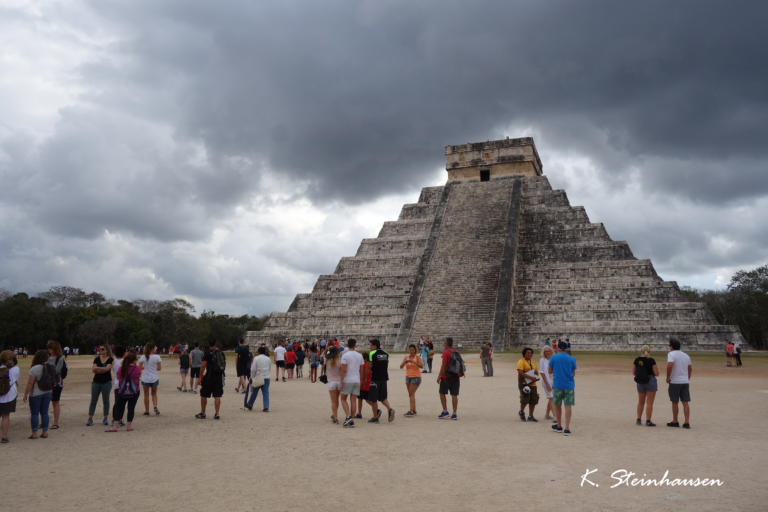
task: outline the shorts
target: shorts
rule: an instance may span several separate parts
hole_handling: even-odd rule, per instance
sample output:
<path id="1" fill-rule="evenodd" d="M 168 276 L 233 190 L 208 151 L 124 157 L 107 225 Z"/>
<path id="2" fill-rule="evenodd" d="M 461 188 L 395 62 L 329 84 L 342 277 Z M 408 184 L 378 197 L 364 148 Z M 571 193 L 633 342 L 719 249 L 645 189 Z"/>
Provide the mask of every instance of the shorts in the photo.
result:
<path id="1" fill-rule="evenodd" d="M 275 366 L 278 368 L 284 368 L 285 366 L 285 361 L 283 360 L 277 360 L 279 361 L 275 361 Z"/>
<path id="2" fill-rule="evenodd" d="M 541 387 L 545 394 L 546 399 L 550 399 L 553 398 L 553 393 L 552 391 L 547 389 L 545 384 L 541 384 L 543 385 Z"/>
<path id="3" fill-rule="evenodd" d="M 294 369 L 295 367 L 295 363 L 287 363 L 285 366 L 286 369 Z"/>
<path id="4" fill-rule="evenodd" d="M 63 386 L 54 386 L 53 390 L 52 391 L 51 402 L 59 402 L 61 397 L 62 389 L 63 391 Z"/>
<path id="5" fill-rule="evenodd" d="M 236 368 L 237 377 L 248 376 L 249 374 L 247 367 L 248 366 L 240 366 L 239 364 Z"/>
<path id="6" fill-rule="evenodd" d="M 0 414 L 7 414 L 16 412 L 16 406 L 17 400 L 15 397 L 12 401 L 4 403 L 0 403 Z"/>
<path id="7" fill-rule="evenodd" d="M 339 381 L 331 381 L 327 382 L 327 387 L 328 391 L 329 391 L 341 390 L 341 382 Z"/>
<path id="8" fill-rule="evenodd" d="M 370 388 L 368 394 L 368 401 L 373 402 L 382 402 L 388 398 L 387 387 L 387 381 L 372 381 L 370 384 Z"/>
<path id="9" fill-rule="evenodd" d="M 315 368 L 319 366 L 319 363 L 315 362 L 316 363 L 310 363 L 310 368 Z"/>
<path id="10" fill-rule="evenodd" d="M 369 401 L 369 390 L 363 390 L 361 389 L 359 393 L 358 398 L 363 399 L 361 400 Z"/>
<path id="11" fill-rule="evenodd" d="M 200 391 L 200 396 L 204 398 L 219 398 L 223 396 L 223 379 L 209 377 L 204 379 Z"/>
<path id="12" fill-rule="evenodd" d="M 529 386 L 530 390 L 530 393 L 523 393 L 524 384 L 519 384 L 520 400 L 520 405 L 537 405 L 539 401 L 539 397 L 537 389 L 537 386 Z"/>
<path id="13" fill-rule="evenodd" d="M 575 406 L 575 392 L 573 389 L 567 390 L 553 388 L 554 405 L 557 406 L 565 405 L 566 406 Z"/>
<path id="14" fill-rule="evenodd" d="M 651 376 L 649 382 L 644 384 L 636 383 L 637 393 L 658 392 L 658 387 L 657 380 L 655 376 Z"/>
<path id="15" fill-rule="evenodd" d="M 454 377 L 442 378 L 440 379 L 439 394 L 445 395 L 449 394 L 453 396 L 458 396 L 460 387 L 460 380 L 458 376 L 452 376 Z"/>
<path id="16" fill-rule="evenodd" d="M 342 386 L 342 394 L 346 395 L 350 395 L 359 396 L 360 392 L 360 382 L 345 382 Z"/>
<path id="17" fill-rule="evenodd" d="M 189 368 L 180 368 L 180 374 L 184 375 L 188 374 L 189 370 Z"/>
<path id="18" fill-rule="evenodd" d="M 422 381 L 422 377 L 406 377 L 405 380 L 406 385 L 413 385 L 420 386 L 420 385 Z"/>
<path id="19" fill-rule="evenodd" d="M 685 402 L 689 402 L 692 400 L 690 398 L 689 385 L 688 383 L 684 384 L 675 384 L 669 383 L 669 396 L 671 402 L 676 403 L 680 401 Z"/>
<path id="20" fill-rule="evenodd" d="M 191 370 L 191 378 L 200 378 L 200 367 L 192 367 Z"/>
<path id="21" fill-rule="evenodd" d="M 148 383 L 143 381 L 141 381 L 141 385 L 142 387 L 151 388 L 157 388 L 159 384 L 159 378 L 158 380 L 152 383 Z"/>

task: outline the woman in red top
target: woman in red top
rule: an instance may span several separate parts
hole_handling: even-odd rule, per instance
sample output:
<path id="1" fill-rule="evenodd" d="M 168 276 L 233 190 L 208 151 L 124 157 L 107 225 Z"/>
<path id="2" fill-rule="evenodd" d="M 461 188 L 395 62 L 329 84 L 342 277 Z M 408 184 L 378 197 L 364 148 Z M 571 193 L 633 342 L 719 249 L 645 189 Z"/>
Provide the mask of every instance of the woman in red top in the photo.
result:
<path id="1" fill-rule="evenodd" d="M 293 346 L 287 345 L 287 350 L 284 356 L 285 364 L 286 369 L 288 374 L 288 380 L 293 379 L 294 368 L 295 368 L 296 355 L 294 351 Z"/>

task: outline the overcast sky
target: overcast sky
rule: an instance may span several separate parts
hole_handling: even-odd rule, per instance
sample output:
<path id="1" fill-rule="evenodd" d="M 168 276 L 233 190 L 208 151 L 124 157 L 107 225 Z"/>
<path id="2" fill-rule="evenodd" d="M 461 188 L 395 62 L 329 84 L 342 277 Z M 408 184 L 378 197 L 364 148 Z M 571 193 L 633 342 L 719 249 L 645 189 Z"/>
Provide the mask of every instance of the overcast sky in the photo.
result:
<path id="1" fill-rule="evenodd" d="M 354 255 L 361 238 L 376 237 L 383 221 L 396 219 L 402 204 L 416 202 L 420 187 L 444 184 L 444 145 L 533 135 L 552 187 L 565 189 L 573 205 L 584 205 L 592 222 L 603 222 L 614 240 L 627 240 L 637 258 L 651 258 L 661 277 L 696 286 L 723 287 L 735 270 L 768 263 L 768 3 L 712 1 L 387 1 L 294 1 L 96 0 L 83 2 L 0 0 L 0 286 L 12 291 L 40 292 L 54 285 L 75 286 L 116 298 L 187 298 L 198 308 L 236 314 L 285 310 L 296 293 L 310 292 L 318 274 L 332 273 L 340 257 Z"/>

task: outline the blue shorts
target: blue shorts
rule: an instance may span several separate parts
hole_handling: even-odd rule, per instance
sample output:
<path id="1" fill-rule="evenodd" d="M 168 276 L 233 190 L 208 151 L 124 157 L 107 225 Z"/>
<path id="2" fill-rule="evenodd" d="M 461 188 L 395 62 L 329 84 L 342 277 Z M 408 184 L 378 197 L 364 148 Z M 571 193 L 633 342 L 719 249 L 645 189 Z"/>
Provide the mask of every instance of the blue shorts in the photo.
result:
<path id="1" fill-rule="evenodd" d="M 650 376 L 649 382 L 644 384 L 636 383 L 637 391 L 638 393 L 657 392 L 658 390 L 657 380 L 655 376 Z"/>
<path id="2" fill-rule="evenodd" d="M 152 383 L 148 383 L 143 381 L 141 381 L 141 386 L 147 388 L 154 388 L 158 387 L 159 383 L 159 380 Z"/>
<path id="3" fill-rule="evenodd" d="M 406 385 L 413 385 L 420 386 L 420 385 L 422 381 L 422 377 L 406 377 L 405 380 Z"/>

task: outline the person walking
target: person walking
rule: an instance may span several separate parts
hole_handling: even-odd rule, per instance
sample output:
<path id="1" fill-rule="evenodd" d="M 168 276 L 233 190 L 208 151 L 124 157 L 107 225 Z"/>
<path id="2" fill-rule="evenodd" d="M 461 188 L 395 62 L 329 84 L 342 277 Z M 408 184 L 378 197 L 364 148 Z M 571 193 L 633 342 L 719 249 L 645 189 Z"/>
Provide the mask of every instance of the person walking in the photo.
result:
<path id="1" fill-rule="evenodd" d="M 200 393 L 201 401 L 201 412 L 195 417 L 199 419 L 206 419 L 207 400 L 212 397 L 214 398 L 215 411 L 214 420 L 220 420 L 220 407 L 223 394 L 225 380 L 226 358 L 224 354 L 217 346 L 217 341 L 213 339 L 209 341 L 209 350 L 205 352 L 202 363 L 201 372 L 203 375 Z"/>
<path id="2" fill-rule="evenodd" d="M 405 356 L 400 366 L 401 370 L 405 366 L 406 372 L 405 383 L 409 397 L 410 407 L 408 412 L 404 414 L 405 417 L 410 418 L 417 416 L 415 394 L 422 381 L 421 373 L 424 367 L 424 362 L 426 358 L 423 353 L 421 359 L 416 355 L 416 346 L 412 344 L 409 347 L 409 354 Z M 422 353 L 426 347 L 426 346 L 422 347 Z"/>
<path id="3" fill-rule="evenodd" d="M 669 386 L 668 391 L 672 407 L 673 418 L 672 422 L 666 424 L 669 427 L 679 427 L 678 416 L 678 403 L 683 402 L 684 420 L 683 428 L 690 429 L 690 394 L 689 385 L 692 372 L 692 366 L 690 357 L 685 353 L 681 351 L 681 345 L 679 341 L 675 339 L 671 339 L 669 345 L 668 362 L 666 376 L 666 381 Z"/>
<path id="4" fill-rule="evenodd" d="M 331 419 L 333 424 L 339 424 L 338 417 L 339 398 L 341 391 L 341 364 L 342 350 L 329 343 L 324 354 L 325 362 L 325 375 L 327 379 L 327 388 L 330 396 L 332 413 Z"/>
<path id="5" fill-rule="evenodd" d="M 114 347 L 113 352 L 114 361 L 113 366 L 113 370 L 115 373 L 115 377 L 113 380 L 113 395 L 112 418 L 112 423 L 114 426 L 115 420 L 114 416 L 116 408 L 118 392 L 118 378 L 117 373 L 118 369 L 125 357 L 126 353 L 126 348 L 119 345 Z M 126 425 L 120 421 L 118 426 L 123 427 Z"/>
<path id="6" fill-rule="evenodd" d="M 457 413 L 458 399 L 460 388 L 460 377 L 464 375 L 450 370 L 451 358 L 456 351 L 453 347 L 453 339 L 450 337 L 446 337 L 444 343 L 444 350 L 442 354 L 442 362 L 437 381 L 439 385 L 439 392 L 441 404 L 443 409 L 437 419 L 446 419 L 457 420 Z M 447 396 L 450 392 L 451 397 L 453 414 L 449 414 L 447 404 Z"/>
<path id="7" fill-rule="evenodd" d="M 263 402 L 263 412 L 269 412 L 269 398 L 270 372 L 271 360 L 268 356 L 266 347 L 260 347 L 257 351 L 257 355 L 253 360 L 251 364 L 251 383 L 249 383 L 249 388 L 251 394 L 249 399 L 246 392 L 246 396 L 247 402 L 245 406 L 249 411 L 253 411 L 253 406 L 260 390 L 261 391 Z M 263 384 L 260 386 L 253 387 L 253 383 L 261 378 L 263 378 Z"/>
<path id="8" fill-rule="evenodd" d="M 545 345 L 542 351 L 542 357 L 539 362 L 540 376 L 547 401 L 547 405 L 544 419 L 549 420 L 555 419 L 550 414 L 554 415 L 552 387 L 552 378 L 548 371 L 549 361 L 553 352 L 549 345 Z"/>
<path id="9" fill-rule="evenodd" d="M 356 415 L 357 399 L 360 393 L 363 370 L 365 363 L 361 354 L 356 351 L 356 339 L 348 339 L 346 345 L 348 351 L 342 354 L 340 376 L 342 387 L 340 396 L 345 415 L 344 427 L 354 428 L 354 416 Z M 351 396 L 350 404 L 347 403 L 347 398 Z"/>
<path id="10" fill-rule="evenodd" d="M 286 350 L 283 346 L 282 340 L 274 350 L 275 363 L 276 369 L 276 380 L 280 381 L 280 371 L 282 368 L 282 381 L 286 383 L 285 372 L 285 358 Z"/>
<path id="11" fill-rule="evenodd" d="M 657 426 L 651 420 L 653 409 L 653 405 L 658 387 L 657 380 L 659 373 L 655 359 L 650 357 L 650 347 L 644 344 L 641 348 L 641 356 L 634 359 L 632 372 L 634 377 L 639 398 L 637 408 L 637 418 L 636 425 L 641 426 L 643 409 L 645 408 L 646 414 L 646 426 L 653 427 Z"/>
<path id="12" fill-rule="evenodd" d="M 105 431 L 109 433 L 113 432 L 117 432 L 118 427 L 126 426 L 126 431 L 133 431 L 132 424 L 135 414 L 135 407 L 140 396 L 141 370 L 137 364 L 137 356 L 135 352 L 129 352 L 115 367 L 115 382 L 117 387 L 115 397 L 115 405 L 113 411 L 113 420 L 111 428 Z M 127 406 L 127 415 L 125 424 L 122 422 L 125 412 Z"/>
<path id="13" fill-rule="evenodd" d="M 29 377 L 22 402 L 27 403 L 29 398 L 29 403 L 31 415 L 31 435 L 28 439 L 37 439 L 38 426 L 42 427 L 41 438 L 48 438 L 49 416 L 48 410 L 51 400 L 51 395 L 56 379 L 54 367 L 48 362 L 48 350 L 39 350 L 34 355 L 29 372 Z"/>
<path id="14" fill-rule="evenodd" d="M 10 414 L 16 412 L 16 407 L 18 392 L 18 382 L 20 375 L 20 371 L 14 362 L 13 352 L 8 349 L 0 353 L 0 420 L 2 432 L 1 443 L 9 443 L 8 433 L 10 424 Z"/>
<path id="15" fill-rule="evenodd" d="M 235 349 L 236 372 L 238 380 L 238 384 L 235 390 L 238 392 L 246 393 L 246 389 L 249 375 L 248 366 L 251 362 L 250 351 L 249 347 L 245 343 L 245 339 L 241 337 L 240 344 Z"/>
<path id="16" fill-rule="evenodd" d="M 109 425 L 108 418 L 110 411 L 110 392 L 113 388 L 112 375 L 112 369 L 114 364 L 114 360 L 110 346 L 106 344 L 99 347 L 99 355 L 94 360 L 92 364 L 92 372 L 94 375 L 91 385 L 91 398 L 86 426 L 93 426 L 93 418 L 100 394 L 102 398 L 103 414 L 102 425 Z"/>
<path id="17" fill-rule="evenodd" d="M 490 377 L 489 363 L 490 349 L 489 344 L 485 341 L 483 341 L 480 350 L 480 356 L 482 369 L 483 373 L 483 377 Z"/>
<path id="18" fill-rule="evenodd" d="M 571 355 L 567 354 L 568 346 L 566 342 L 560 341 L 557 346 L 558 348 L 558 353 L 552 356 L 549 361 L 548 372 L 553 376 L 553 396 L 555 409 L 557 420 L 557 424 L 552 426 L 553 431 L 569 436 L 571 435 L 570 427 L 570 423 L 572 412 L 572 408 L 575 404 L 575 373 L 577 369 L 576 361 Z M 565 420 L 563 429 L 563 404 L 565 407 Z"/>
<path id="19" fill-rule="evenodd" d="M 526 421 L 525 410 L 526 404 L 529 409 L 528 421 L 537 422 L 533 414 L 535 407 L 538 403 L 539 397 L 536 383 L 539 379 L 539 374 L 537 365 L 533 360 L 533 349 L 526 347 L 522 352 L 523 357 L 517 362 L 518 386 L 520 394 L 520 407 L 519 416 L 522 421 Z"/>
<path id="20" fill-rule="evenodd" d="M 63 390 L 63 381 L 65 378 L 68 370 L 61 346 L 58 341 L 51 340 L 45 345 L 48 351 L 49 357 L 48 361 L 54 368 L 56 376 L 54 386 L 51 392 L 51 400 L 54 416 L 54 424 L 50 427 L 53 431 L 59 428 L 59 419 L 61 410 L 60 403 L 61 394 Z"/>
<path id="21" fill-rule="evenodd" d="M 362 419 L 363 401 L 371 405 L 369 398 L 369 394 L 371 378 L 371 373 L 365 363 L 361 370 L 361 380 L 360 393 L 357 398 L 357 412 L 354 416 L 354 419 Z M 364 362 L 369 360 L 369 355 L 370 353 L 367 349 L 360 353 Z"/>
<path id="22" fill-rule="evenodd" d="M 388 409 L 388 421 L 391 422 L 395 419 L 395 410 L 390 407 L 387 390 L 389 354 L 385 351 L 381 349 L 380 340 L 374 339 L 369 342 L 370 347 L 369 358 L 366 364 L 367 370 L 371 372 L 371 380 L 369 392 L 369 402 L 372 408 L 373 416 L 367 423 L 379 424 L 380 413 L 378 406 L 379 401 Z"/>
<path id="23" fill-rule="evenodd" d="M 295 352 L 296 358 L 296 378 L 303 378 L 303 369 L 305 362 L 305 351 L 303 345 L 299 344 Z"/>
<path id="24" fill-rule="evenodd" d="M 428 372 L 426 373 L 432 373 L 432 367 L 434 355 L 435 352 L 433 343 L 431 341 L 427 341 L 428 350 L 427 354 Z"/>
<path id="25" fill-rule="evenodd" d="M 158 403 L 157 392 L 157 388 L 159 384 L 159 376 L 158 372 L 161 371 L 162 361 L 160 356 L 155 354 L 155 347 L 154 343 L 150 342 L 145 346 L 143 355 L 139 359 L 139 366 L 143 373 L 141 383 L 143 389 L 145 410 L 143 416 L 149 416 L 149 399 L 151 395 L 155 415 L 159 415 L 160 413 L 157 407 Z"/>
<path id="26" fill-rule="evenodd" d="M 313 383 L 317 381 L 317 369 L 319 365 L 319 357 L 317 348 L 313 343 L 309 350 L 309 356 L 310 378 L 310 382 Z"/>
<path id="27" fill-rule="evenodd" d="M 186 379 L 189 372 L 190 366 L 190 357 L 185 348 L 182 348 L 178 360 L 179 369 L 181 378 L 181 386 L 177 387 L 177 391 L 178 390 L 185 393 L 189 391 L 186 384 Z M 191 386 L 191 379 L 190 384 Z"/>
<path id="28" fill-rule="evenodd" d="M 191 391 L 193 394 L 197 394 L 197 389 L 200 384 L 200 370 L 204 353 L 199 347 L 199 342 L 194 342 L 194 347 L 190 354 L 190 381 Z"/>
<path id="29" fill-rule="evenodd" d="M 492 378 L 494 374 L 493 369 L 494 349 L 491 343 L 489 342 L 488 341 L 489 351 L 489 358 L 488 362 L 489 374 Z"/>
<path id="30" fill-rule="evenodd" d="M 293 379 L 296 360 L 296 355 L 293 346 L 289 344 L 284 355 L 285 366 L 285 370 L 287 371 L 289 380 Z"/>

